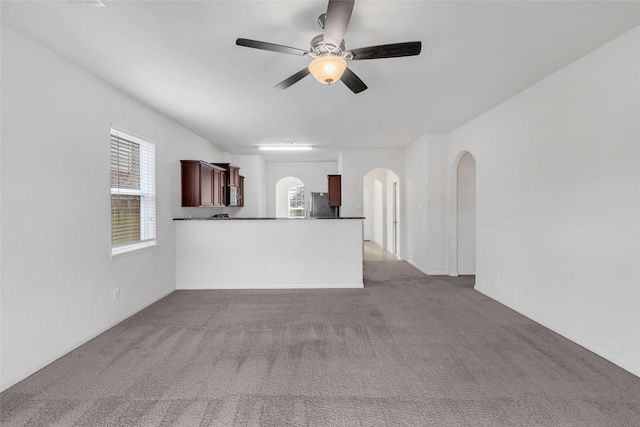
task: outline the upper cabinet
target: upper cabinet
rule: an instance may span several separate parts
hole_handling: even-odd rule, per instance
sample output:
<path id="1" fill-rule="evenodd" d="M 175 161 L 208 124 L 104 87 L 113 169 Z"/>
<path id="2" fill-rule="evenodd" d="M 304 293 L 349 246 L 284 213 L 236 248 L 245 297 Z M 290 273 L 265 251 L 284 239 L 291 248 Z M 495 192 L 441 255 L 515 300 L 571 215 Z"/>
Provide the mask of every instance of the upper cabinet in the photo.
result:
<path id="1" fill-rule="evenodd" d="M 223 168 L 215 167 L 213 174 L 213 182 L 214 206 L 226 206 L 227 191 L 226 182 L 226 172 Z"/>
<path id="2" fill-rule="evenodd" d="M 199 160 L 181 160 L 182 207 L 221 207 L 225 206 L 240 207 L 244 206 L 244 177 L 239 175 L 239 167 L 229 163 L 210 163 Z"/>
<path id="3" fill-rule="evenodd" d="M 238 206 L 243 208 L 244 204 L 244 194 L 245 196 L 244 189 L 244 181 L 245 177 L 243 176 L 239 176 L 239 191 L 238 189 L 239 201 Z"/>
<path id="4" fill-rule="evenodd" d="M 226 199 L 226 169 L 200 160 L 181 160 L 181 171 L 182 207 L 205 207 L 224 206 Z"/>
<path id="5" fill-rule="evenodd" d="M 227 172 L 227 180 L 226 185 L 229 185 L 239 187 L 240 183 L 240 174 L 239 176 L 240 167 L 230 163 L 215 163 L 215 165 L 224 168 Z"/>
<path id="6" fill-rule="evenodd" d="M 222 168 L 226 171 L 226 197 L 225 206 L 235 206 L 239 207 L 244 206 L 243 201 L 243 195 L 242 193 L 244 185 L 243 180 L 239 173 L 240 167 L 230 163 L 216 163 L 215 165 Z"/>
<path id="7" fill-rule="evenodd" d="M 341 175 L 328 175 L 328 183 L 329 205 L 332 207 L 336 207 L 341 206 Z"/>

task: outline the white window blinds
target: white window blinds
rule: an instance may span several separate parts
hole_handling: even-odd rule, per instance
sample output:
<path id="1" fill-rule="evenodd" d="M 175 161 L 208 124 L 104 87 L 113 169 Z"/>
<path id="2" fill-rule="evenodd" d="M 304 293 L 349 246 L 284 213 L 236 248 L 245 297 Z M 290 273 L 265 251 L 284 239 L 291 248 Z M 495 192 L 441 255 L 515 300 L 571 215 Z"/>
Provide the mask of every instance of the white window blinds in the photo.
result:
<path id="1" fill-rule="evenodd" d="M 122 133 L 112 129 L 110 147 L 111 213 L 111 233 L 112 255 L 138 249 L 155 244 L 156 232 L 155 185 L 155 144 Z"/>

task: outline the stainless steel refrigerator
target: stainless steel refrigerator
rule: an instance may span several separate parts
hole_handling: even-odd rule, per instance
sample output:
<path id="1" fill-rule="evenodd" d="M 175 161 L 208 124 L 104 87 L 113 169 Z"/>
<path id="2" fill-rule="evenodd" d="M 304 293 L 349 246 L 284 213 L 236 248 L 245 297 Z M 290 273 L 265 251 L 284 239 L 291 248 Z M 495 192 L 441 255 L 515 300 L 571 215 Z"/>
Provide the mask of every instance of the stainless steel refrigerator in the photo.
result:
<path id="1" fill-rule="evenodd" d="M 331 207 L 329 204 L 329 193 L 311 192 L 310 194 L 309 207 L 308 211 L 310 217 L 338 217 L 338 211 L 339 207 Z"/>

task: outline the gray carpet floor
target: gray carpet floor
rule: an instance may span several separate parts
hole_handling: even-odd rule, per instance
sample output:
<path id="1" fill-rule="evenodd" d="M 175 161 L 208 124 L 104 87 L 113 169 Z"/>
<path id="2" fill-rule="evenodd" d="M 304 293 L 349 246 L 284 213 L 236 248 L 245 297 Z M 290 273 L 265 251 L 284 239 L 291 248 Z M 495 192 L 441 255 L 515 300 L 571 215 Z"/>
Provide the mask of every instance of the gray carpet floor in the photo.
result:
<path id="1" fill-rule="evenodd" d="M 364 290 L 176 291 L 1 394 L 1 426 L 381 426 L 534 426 L 640 426 L 640 379 L 473 290 L 473 277 L 426 276 L 403 261 L 366 261 Z"/>

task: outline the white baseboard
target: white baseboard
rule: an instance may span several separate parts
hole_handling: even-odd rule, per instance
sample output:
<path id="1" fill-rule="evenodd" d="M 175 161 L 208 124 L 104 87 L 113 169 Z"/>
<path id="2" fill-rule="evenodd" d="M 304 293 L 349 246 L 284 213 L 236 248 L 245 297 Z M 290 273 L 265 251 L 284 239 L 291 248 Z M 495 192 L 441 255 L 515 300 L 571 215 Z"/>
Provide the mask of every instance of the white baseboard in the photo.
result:
<path id="1" fill-rule="evenodd" d="M 528 318 L 577 344 L 609 361 L 634 375 L 640 377 L 640 365 L 631 363 L 591 343 L 555 324 L 532 313 L 509 301 L 493 295 L 491 292 L 476 286 L 475 289 L 484 295 L 506 306 Z"/>
<path id="2" fill-rule="evenodd" d="M 444 270 L 427 270 L 418 265 L 410 260 L 406 260 L 406 262 L 423 273 L 427 275 L 448 275 L 448 272 Z"/>
<path id="3" fill-rule="evenodd" d="M 176 290 L 242 290 L 293 289 L 345 289 L 364 288 L 364 283 L 348 283 L 344 284 L 213 284 L 191 285 L 178 285 Z"/>
<path id="4" fill-rule="evenodd" d="M 8 379 L 2 378 L 2 383 L 0 391 L 4 391 L 12 386 L 25 379 L 31 375 L 84 344 L 118 324 L 175 291 L 177 289 L 173 288 L 163 292 L 149 301 L 140 305 L 140 306 L 131 310 L 104 326 L 93 332 L 88 336 L 80 340 L 58 352 L 41 363 L 23 372 Z"/>

